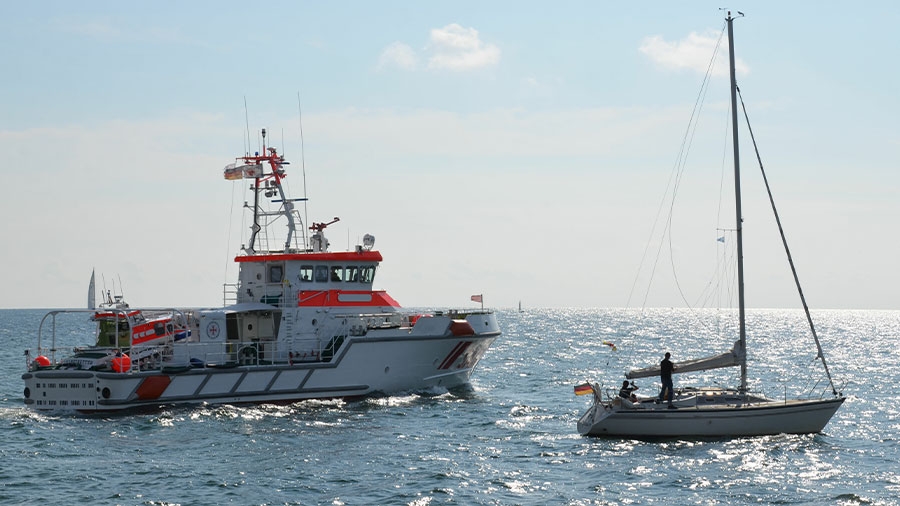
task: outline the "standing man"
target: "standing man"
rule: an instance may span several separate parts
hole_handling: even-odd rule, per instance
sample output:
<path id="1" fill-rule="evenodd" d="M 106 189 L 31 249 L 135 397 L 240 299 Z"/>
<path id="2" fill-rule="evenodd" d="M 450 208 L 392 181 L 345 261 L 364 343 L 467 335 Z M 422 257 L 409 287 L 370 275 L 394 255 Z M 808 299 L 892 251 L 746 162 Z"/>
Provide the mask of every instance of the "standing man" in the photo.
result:
<path id="1" fill-rule="evenodd" d="M 660 363 L 660 371 L 662 387 L 659 397 L 660 402 L 665 397 L 668 399 L 668 409 L 678 409 L 673 405 L 674 390 L 672 376 L 672 374 L 675 368 L 670 359 L 670 353 L 666 351 L 664 359 Z"/>

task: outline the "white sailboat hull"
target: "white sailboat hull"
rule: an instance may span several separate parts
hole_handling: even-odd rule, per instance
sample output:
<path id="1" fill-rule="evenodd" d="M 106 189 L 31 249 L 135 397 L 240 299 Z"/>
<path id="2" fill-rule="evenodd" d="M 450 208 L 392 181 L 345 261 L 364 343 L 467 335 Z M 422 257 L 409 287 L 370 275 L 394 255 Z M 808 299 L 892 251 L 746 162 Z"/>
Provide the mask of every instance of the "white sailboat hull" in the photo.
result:
<path id="1" fill-rule="evenodd" d="M 631 407 L 596 402 L 578 421 L 578 430 L 581 435 L 588 436 L 632 437 L 636 438 L 679 437 L 733 437 L 771 435 L 784 433 L 793 434 L 820 433 L 846 398 L 838 397 L 833 399 L 772 401 L 758 403 L 684 407 L 670 410 L 664 402 L 646 407 Z"/>

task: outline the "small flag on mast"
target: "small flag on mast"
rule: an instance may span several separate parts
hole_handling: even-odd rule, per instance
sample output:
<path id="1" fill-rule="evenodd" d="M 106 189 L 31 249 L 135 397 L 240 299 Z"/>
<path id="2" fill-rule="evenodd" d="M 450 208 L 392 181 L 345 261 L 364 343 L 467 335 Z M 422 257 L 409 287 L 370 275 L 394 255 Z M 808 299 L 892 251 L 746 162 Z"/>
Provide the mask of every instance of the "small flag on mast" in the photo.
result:
<path id="1" fill-rule="evenodd" d="M 471 297 L 471 301 L 477 302 L 479 303 L 483 303 L 483 298 L 482 294 L 477 294 L 479 295 L 472 295 Z"/>

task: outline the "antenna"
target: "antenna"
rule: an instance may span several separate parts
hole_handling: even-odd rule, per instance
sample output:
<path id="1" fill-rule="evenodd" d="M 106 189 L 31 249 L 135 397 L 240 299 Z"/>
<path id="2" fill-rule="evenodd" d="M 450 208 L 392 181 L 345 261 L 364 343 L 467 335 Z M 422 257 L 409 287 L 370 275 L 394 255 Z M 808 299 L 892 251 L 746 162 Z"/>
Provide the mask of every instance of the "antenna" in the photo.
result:
<path id="1" fill-rule="evenodd" d="M 244 96 L 245 116 L 245 131 L 246 135 L 245 154 L 249 155 L 250 146 L 250 142 L 249 121 L 248 110 L 246 96 Z"/>
<path id="2" fill-rule="evenodd" d="M 306 182 L 305 163 L 305 154 L 303 134 L 302 123 L 302 111 L 299 91 L 297 92 L 298 104 L 298 116 L 300 131 L 301 155 L 301 166 L 303 182 L 304 212 L 304 223 L 309 223 L 308 218 L 308 199 Z M 308 238 L 308 232 L 304 231 L 305 238 L 304 239 L 305 246 L 309 243 Z"/>

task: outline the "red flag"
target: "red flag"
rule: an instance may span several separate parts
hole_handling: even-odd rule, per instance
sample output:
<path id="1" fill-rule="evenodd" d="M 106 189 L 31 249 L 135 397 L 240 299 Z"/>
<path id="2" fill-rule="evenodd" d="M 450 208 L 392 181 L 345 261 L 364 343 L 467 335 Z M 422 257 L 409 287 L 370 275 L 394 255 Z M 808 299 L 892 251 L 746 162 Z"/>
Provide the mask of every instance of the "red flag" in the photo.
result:
<path id="1" fill-rule="evenodd" d="M 481 294 L 477 295 L 472 295 L 471 297 L 471 301 L 477 302 L 479 303 L 483 303 L 483 298 Z"/>

